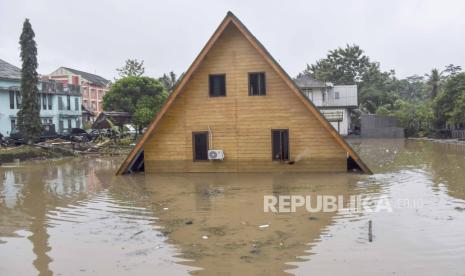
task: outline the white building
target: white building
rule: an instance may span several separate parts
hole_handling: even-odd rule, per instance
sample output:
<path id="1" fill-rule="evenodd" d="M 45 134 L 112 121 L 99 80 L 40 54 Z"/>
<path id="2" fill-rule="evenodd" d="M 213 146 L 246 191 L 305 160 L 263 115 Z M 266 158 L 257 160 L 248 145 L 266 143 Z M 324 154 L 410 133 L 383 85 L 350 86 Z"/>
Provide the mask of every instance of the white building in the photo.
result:
<path id="1" fill-rule="evenodd" d="M 45 125 L 54 125 L 57 132 L 60 133 L 69 128 L 81 127 L 82 123 L 82 111 L 81 107 L 82 103 L 80 87 L 73 85 L 65 85 L 53 80 L 39 82 L 38 87 L 39 94 L 37 100 L 39 104 L 41 121 Z M 0 132 L 5 136 L 9 136 L 12 130 L 15 130 L 17 125 L 17 113 L 19 110 L 21 102 L 20 88 L 21 76 L 21 72 L 19 68 L 0 59 Z"/>
<path id="2" fill-rule="evenodd" d="M 311 100 L 320 110 L 327 119 L 341 135 L 347 135 L 351 133 L 352 124 L 351 123 L 351 113 L 353 109 L 357 108 L 358 104 L 357 85 L 334 85 L 331 83 L 325 83 L 314 79 L 308 75 L 301 75 L 296 78 L 295 82 L 300 88 L 307 98 Z"/>

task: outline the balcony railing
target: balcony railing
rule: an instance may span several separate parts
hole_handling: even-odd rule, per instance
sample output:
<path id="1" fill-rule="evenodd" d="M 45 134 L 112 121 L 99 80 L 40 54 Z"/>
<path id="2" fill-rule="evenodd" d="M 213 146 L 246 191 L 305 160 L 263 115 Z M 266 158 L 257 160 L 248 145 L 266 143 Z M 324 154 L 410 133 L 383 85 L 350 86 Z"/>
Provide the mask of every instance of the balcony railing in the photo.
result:
<path id="1" fill-rule="evenodd" d="M 342 96 L 342 95 L 338 98 L 327 98 L 325 99 L 321 102 L 317 104 L 317 106 L 330 107 L 342 107 L 357 106 L 357 96 Z"/>
<path id="2" fill-rule="evenodd" d="M 44 93 L 66 93 L 73 94 L 80 93 L 80 86 L 78 85 L 68 84 L 64 84 L 61 82 L 51 80 L 49 81 L 42 81 L 41 84 L 41 92 Z"/>

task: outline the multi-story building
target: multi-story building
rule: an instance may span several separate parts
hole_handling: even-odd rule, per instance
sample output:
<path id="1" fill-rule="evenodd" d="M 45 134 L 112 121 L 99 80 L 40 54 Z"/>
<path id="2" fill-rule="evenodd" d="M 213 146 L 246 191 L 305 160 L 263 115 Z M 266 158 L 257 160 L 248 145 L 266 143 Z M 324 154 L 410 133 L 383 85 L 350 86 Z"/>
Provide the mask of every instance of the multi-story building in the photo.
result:
<path id="1" fill-rule="evenodd" d="M 316 80 L 308 75 L 299 75 L 295 81 L 307 98 L 311 100 L 320 111 L 333 126 L 342 135 L 349 135 L 352 128 L 351 113 L 358 106 L 357 85 L 334 85 L 331 83 L 327 83 Z"/>
<path id="2" fill-rule="evenodd" d="M 43 78 L 38 85 L 38 101 L 40 109 L 40 116 L 43 124 L 54 125 L 57 132 L 61 133 L 69 128 L 81 127 L 82 123 L 81 94 L 79 85 L 65 84 L 56 81 L 52 79 Z M 21 72 L 19 68 L 0 59 L 0 133 L 6 136 L 10 135 L 11 131 L 16 129 L 17 123 L 17 116 L 21 103 L 20 83 L 21 81 Z"/>
<path id="3" fill-rule="evenodd" d="M 82 71 L 70 68 L 64 67 L 60 67 L 49 75 L 49 78 L 60 82 L 64 84 L 70 84 L 80 86 L 82 95 L 82 103 L 85 110 L 90 111 L 96 115 L 103 111 L 103 97 L 109 89 L 110 81 L 100 76 Z"/>

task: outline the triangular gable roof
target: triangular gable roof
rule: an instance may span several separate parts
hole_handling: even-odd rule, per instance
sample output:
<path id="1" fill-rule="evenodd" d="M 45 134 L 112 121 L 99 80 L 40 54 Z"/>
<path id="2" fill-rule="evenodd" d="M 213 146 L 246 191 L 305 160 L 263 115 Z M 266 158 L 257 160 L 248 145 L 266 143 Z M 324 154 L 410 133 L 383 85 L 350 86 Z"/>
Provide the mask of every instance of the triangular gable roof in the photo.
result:
<path id="1" fill-rule="evenodd" d="M 154 131 L 165 114 L 171 106 L 176 98 L 181 92 L 212 47 L 224 31 L 229 24 L 234 24 L 241 33 L 251 44 L 275 71 L 304 104 L 305 106 L 330 133 L 336 141 L 348 154 L 366 174 L 371 174 L 372 172 L 365 164 L 358 155 L 325 118 L 312 102 L 307 98 L 303 94 L 291 78 L 265 48 L 245 26 L 232 12 L 228 12 L 226 16 L 210 38 L 204 47 L 181 79 L 178 83 L 157 115 L 149 125 L 146 131 L 141 139 L 132 150 L 120 167 L 116 173 L 120 175 L 124 174 L 139 155 L 144 144 Z"/>

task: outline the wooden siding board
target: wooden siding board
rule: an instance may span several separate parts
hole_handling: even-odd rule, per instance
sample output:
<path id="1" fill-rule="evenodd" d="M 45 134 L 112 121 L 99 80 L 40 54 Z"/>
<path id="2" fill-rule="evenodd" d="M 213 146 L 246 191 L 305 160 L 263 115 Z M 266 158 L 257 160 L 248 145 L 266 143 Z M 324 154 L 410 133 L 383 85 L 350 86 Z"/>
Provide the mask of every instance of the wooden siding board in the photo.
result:
<path id="1" fill-rule="evenodd" d="M 147 172 L 178 172 L 186 170 L 190 172 L 285 171 L 346 171 L 346 153 L 297 98 L 291 93 L 286 85 L 234 26 L 230 25 L 212 48 L 207 57 L 192 76 L 184 91 L 175 102 L 154 133 L 153 139 L 147 141 L 144 148 Z M 192 132 L 208 130 L 209 125 L 213 133 L 212 148 L 224 150 L 226 161 L 192 162 Z M 271 161 L 271 142 L 270 133 L 271 129 L 290 129 L 290 150 L 291 158 L 310 152 L 311 157 L 292 165 Z M 267 96 L 253 97 L 248 95 L 248 73 L 256 71 L 266 72 Z M 208 74 L 226 73 L 226 97 L 208 97 Z"/>
<path id="2" fill-rule="evenodd" d="M 148 128 L 148 132 L 124 162 L 118 173 L 123 173 L 133 155 L 143 147 L 147 172 L 189 171 L 193 172 L 212 171 L 224 172 L 247 171 L 346 171 L 347 148 L 356 161 L 360 161 L 361 167 L 369 174 L 369 170 L 358 157 L 331 127 L 311 103 L 308 103 L 298 91 L 293 83 L 273 61 L 266 60 L 267 56 L 260 51 L 260 46 L 254 45 L 247 30 L 241 30 L 241 23 L 232 15 L 228 15 L 197 58 L 177 87 L 160 113 Z M 226 161 L 221 162 L 192 162 L 192 131 L 207 131 L 209 125 L 213 132 L 214 148 L 225 150 Z M 288 128 L 290 132 L 290 153 L 292 159 L 302 154 L 305 158 L 294 165 L 289 165 L 270 161 L 271 151 L 271 143 L 269 132 L 273 128 Z M 266 72 L 267 88 L 267 95 L 263 97 L 248 97 L 248 73 L 255 71 Z M 208 97 L 208 74 L 226 73 L 226 97 L 212 98 Z"/>

